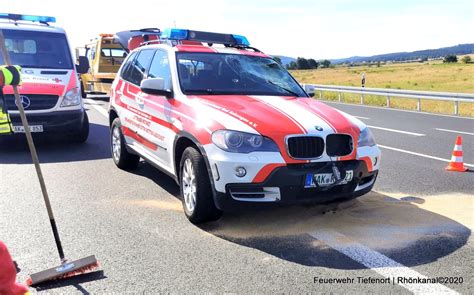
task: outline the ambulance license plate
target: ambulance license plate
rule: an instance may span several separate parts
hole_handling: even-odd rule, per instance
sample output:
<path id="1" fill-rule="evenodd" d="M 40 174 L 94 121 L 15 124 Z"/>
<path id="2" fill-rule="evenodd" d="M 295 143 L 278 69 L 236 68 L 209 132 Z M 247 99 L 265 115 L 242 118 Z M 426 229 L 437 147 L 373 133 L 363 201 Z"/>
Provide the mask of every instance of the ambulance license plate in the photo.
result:
<path id="1" fill-rule="evenodd" d="M 31 125 L 29 126 L 30 132 L 35 133 L 39 133 L 43 132 L 43 125 Z M 24 126 L 13 126 L 13 129 L 14 133 L 25 133 L 25 129 Z"/>
<path id="2" fill-rule="evenodd" d="M 308 174 L 306 175 L 305 186 L 303 187 L 307 188 L 322 187 L 331 185 L 335 183 L 336 181 L 334 176 L 333 173 L 323 173 L 319 174 Z M 353 177 L 353 170 L 347 170 L 346 173 L 344 180 L 340 183 L 337 185 L 341 185 L 346 184 L 351 181 L 352 181 Z"/>

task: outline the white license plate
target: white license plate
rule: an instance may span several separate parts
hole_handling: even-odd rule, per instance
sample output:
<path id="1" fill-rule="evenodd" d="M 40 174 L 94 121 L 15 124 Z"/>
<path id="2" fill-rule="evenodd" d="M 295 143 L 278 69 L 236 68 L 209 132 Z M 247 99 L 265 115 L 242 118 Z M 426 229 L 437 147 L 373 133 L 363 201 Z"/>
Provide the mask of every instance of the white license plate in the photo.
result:
<path id="1" fill-rule="evenodd" d="M 305 188 L 318 187 L 322 187 L 331 185 L 335 183 L 336 181 L 334 175 L 331 173 L 323 173 L 319 174 L 306 174 Z M 337 185 L 341 185 L 346 184 L 352 180 L 353 178 L 353 170 L 347 170 L 346 173 L 344 180 L 340 183 Z"/>
<path id="2" fill-rule="evenodd" d="M 43 132 L 43 125 L 31 125 L 29 126 L 30 132 L 35 133 Z M 14 133 L 25 133 L 25 129 L 24 126 L 13 126 L 13 129 Z"/>

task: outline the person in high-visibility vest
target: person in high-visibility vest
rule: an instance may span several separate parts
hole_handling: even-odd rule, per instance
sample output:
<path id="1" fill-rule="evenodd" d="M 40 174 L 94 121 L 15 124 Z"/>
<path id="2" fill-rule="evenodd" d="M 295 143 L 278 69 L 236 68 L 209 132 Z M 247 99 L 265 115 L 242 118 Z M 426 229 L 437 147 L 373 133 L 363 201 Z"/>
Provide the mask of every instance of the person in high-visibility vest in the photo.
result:
<path id="1" fill-rule="evenodd" d="M 4 85 L 21 85 L 21 66 L 0 66 L 0 135 L 5 134 L 12 134 L 12 127 L 10 118 L 8 112 L 7 103 L 2 90 Z"/>

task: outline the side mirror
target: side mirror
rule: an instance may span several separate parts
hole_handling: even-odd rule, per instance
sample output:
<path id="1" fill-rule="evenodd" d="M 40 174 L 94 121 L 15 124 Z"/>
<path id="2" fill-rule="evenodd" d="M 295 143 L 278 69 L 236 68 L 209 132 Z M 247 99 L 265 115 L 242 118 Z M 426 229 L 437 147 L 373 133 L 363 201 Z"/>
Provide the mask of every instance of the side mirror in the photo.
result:
<path id="1" fill-rule="evenodd" d="M 78 73 L 81 74 L 87 73 L 89 70 L 90 66 L 88 58 L 85 56 L 79 56 L 78 61 L 79 59 L 79 64 L 76 66 L 77 70 Z"/>
<path id="2" fill-rule="evenodd" d="M 303 84 L 301 84 L 301 85 L 305 91 L 310 97 L 314 97 L 315 95 L 315 90 L 313 85 Z"/>
<path id="3" fill-rule="evenodd" d="M 169 89 L 165 89 L 165 83 L 164 79 L 160 78 L 149 78 L 141 81 L 140 87 L 142 92 L 149 94 L 155 95 L 164 96 L 167 98 L 172 98 L 173 96 L 173 91 Z"/>

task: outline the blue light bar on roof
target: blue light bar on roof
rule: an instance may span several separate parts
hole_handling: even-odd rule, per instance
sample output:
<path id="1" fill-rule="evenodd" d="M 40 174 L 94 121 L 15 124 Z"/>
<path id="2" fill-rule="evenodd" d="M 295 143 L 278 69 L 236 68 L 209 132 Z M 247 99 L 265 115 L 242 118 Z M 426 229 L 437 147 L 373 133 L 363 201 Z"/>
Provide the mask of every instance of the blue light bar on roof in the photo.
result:
<path id="1" fill-rule="evenodd" d="M 187 40 L 188 36 L 188 30 L 172 28 L 173 29 L 166 29 L 163 31 L 162 32 L 160 37 L 163 39 L 180 40 Z"/>
<path id="2" fill-rule="evenodd" d="M 171 28 L 166 30 L 162 31 L 161 35 L 161 39 L 180 40 L 185 40 L 201 42 L 206 43 L 212 43 L 230 45 L 236 45 L 249 46 L 250 44 L 246 37 L 240 35 L 224 34 L 218 33 L 197 31 L 184 29 Z"/>
<path id="3" fill-rule="evenodd" d="M 23 15 L 19 14 L 3 13 L 0 13 L 0 19 L 7 19 L 17 21 L 27 21 L 38 22 L 49 23 L 53 23 L 57 22 L 55 17 L 45 16 Z"/>
<path id="4" fill-rule="evenodd" d="M 235 40 L 237 43 L 237 44 L 241 45 L 250 46 L 250 44 L 248 40 L 245 36 L 239 35 L 234 35 L 236 34 L 232 35 Z"/>

